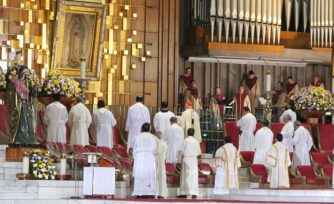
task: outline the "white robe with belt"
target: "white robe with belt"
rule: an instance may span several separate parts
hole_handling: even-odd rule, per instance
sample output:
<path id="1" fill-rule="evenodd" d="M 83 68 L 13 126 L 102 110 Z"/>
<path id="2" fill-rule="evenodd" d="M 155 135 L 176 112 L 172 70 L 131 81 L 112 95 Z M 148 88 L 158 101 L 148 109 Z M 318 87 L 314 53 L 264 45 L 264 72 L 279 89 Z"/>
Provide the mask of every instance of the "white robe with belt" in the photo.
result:
<path id="1" fill-rule="evenodd" d="M 69 113 L 69 117 L 68 124 L 71 130 L 71 136 L 70 143 L 73 144 L 80 144 L 84 146 L 89 144 L 89 136 L 88 129 L 92 121 L 91 113 L 90 112 L 84 104 L 80 103 L 79 103 L 74 106 L 71 109 Z"/>
<path id="2" fill-rule="evenodd" d="M 290 187 L 289 178 L 289 172 L 288 168 L 291 164 L 290 155 L 288 150 L 285 145 L 281 142 L 276 142 L 269 150 L 267 153 L 267 166 L 269 166 L 269 170 L 268 181 L 270 183 L 270 187 L 273 188 L 286 188 Z"/>
<path id="3" fill-rule="evenodd" d="M 194 128 L 195 130 L 194 138 L 196 138 L 200 143 L 202 140 L 200 125 L 200 121 L 198 113 L 191 108 L 187 108 L 182 114 L 181 119 L 181 125 L 184 131 L 184 135 L 187 135 L 187 130 L 190 128 Z"/>
<path id="4" fill-rule="evenodd" d="M 298 165 L 310 165 L 310 159 L 309 152 L 311 149 L 313 145 L 313 140 L 308 130 L 302 126 L 299 126 L 296 130 L 294 134 L 293 141 L 294 148 L 294 152 L 292 164 L 292 169 L 294 173 Z"/>
<path id="5" fill-rule="evenodd" d="M 47 106 L 45 112 L 44 117 L 44 121 L 47 126 L 47 141 L 50 142 L 57 142 L 66 143 L 66 127 L 65 125 L 68 119 L 68 115 L 66 107 L 59 102 L 55 101 Z"/>
<path id="6" fill-rule="evenodd" d="M 168 147 L 166 143 L 162 140 L 156 137 L 157 145 L 155 156 L 157 175 L 157 195 L 166 198 L 168 194 L 167 185 L 166 167 L 165 164 L 168 151 Z"/>
<path id="7" fill-rule="evenodd" d="M 163 134 L 163 140 L 166 141 L 166 142 L 168 146 L 168 154 L 166 160 L 167 163 L 175 163 L 179 162 L 178 159 L 178 153 L 182 146 L 182 144 L 184 140 L 184 132 L 182 128 L 177 124 L 175 123 L 167 128 Z"/>
<path id="8" fill-rule="evenodd" d="M 266 165 L 266 154 L 272 145 L 273 141 L 273 132 L 267 127 L 263 127 L 257 131 L 255 135 L 254 144 L 255 152 L 253 162 L 255 164 L 261 164 Z"/>
<path id="9" fill-rule="evenodd" d="M 158 134 L 163 134 L 166 129 L 171 125 L 170 120 L 170 118 L 175 116 L 174 113 L 173 113 L 169 111 L 165 112 L 159 111 L 161 112 L 156 113 L 153 120 L 153 124 L 155 129 Z"/>
<path id="10" fill-rule="evenodd" d="M 239 146 L 238 151 L 254 151 L 253 142 L 254 144 L 254 132 L 256 128 L 257 121 L 255 117 L 252 113 L 248 113 L 242 117 L 238 122 L 237 120 L 237 126 L 241 128 L 240 129 L 242 132 L 239 138 Z"/>
<path id="11" fill-rule="evenodd" d="M 229 189 L 238 189 L 239 187 L 238 172 L 238 168 L 241 166 L 239 154 L 237 150 L 232 143 L 228 143 L 218 149 L 215 154 L 216 163 L 217 171 L 216 169 L 215 185 L 213 190 L 213 194 L 217 195 L 224 194 L 229 192 Z"/>
<path id="12" fill-rule="evenodd" d="M 133 147 L 133 145 L 135 137 L 141 133 L 141 128 L 144 123 L 150 123 L 150 116 L 148 108 L 143 104 L 139 102 L 137 102 L 129 108 L 126 123 L 125 129 L 128 133 L 127 150 L 128 150 Z"/>
<path id="13" fill-rule="evenodd" d="M 154 154 L 156 153 L 157 144 L 155 136 L 149 133 L 145 132 L 140 134 L 135 137 L 133 148 L 133 152 L 134 162 L 133 169 L 134 185 L 134 189 L 132 195 L 141 196 L 146 195 L 155 196 L 157 193 L 157 188 L 156 183 L 157 185 L 156 174 L 156 163 Z"/>
<path id="14" fill-rule="evenodd" d="M 288 148 L 289 152 L 293 152 L 293 147 L 292 140 L 294 133 L 294 126 L 292 121 L 288 121 L 283 127 L 281 131 L 282 136 L 283 134 L 283 139 L 282 143 Z"/>
<path id="15" fill-rule="evenodd" d="M 180 151 L 180 155 L 182 158 L 182 168 L 180 178 L 180 195 L 198 195 L 199 193 L 198 174 L 199 176 L 198 169 L 198 161 L 197 157 L 201 154 L 201 149 L 198 140 L 191 136 L 188 136 L 184 141 L 182 145 L 182 147 Z"/>
<path id="16" fill-rule="evenodd" d="M 95 126 L 96 130 L 96 145 L 99 146 L 106 146 L 110 148 L 110 149 L 113 148 L 113 128 L 116 124 L 116 121 L 111 111 L 110 111 L 105 108 L 99 108 L 93 115 L 93 125 Z"/>

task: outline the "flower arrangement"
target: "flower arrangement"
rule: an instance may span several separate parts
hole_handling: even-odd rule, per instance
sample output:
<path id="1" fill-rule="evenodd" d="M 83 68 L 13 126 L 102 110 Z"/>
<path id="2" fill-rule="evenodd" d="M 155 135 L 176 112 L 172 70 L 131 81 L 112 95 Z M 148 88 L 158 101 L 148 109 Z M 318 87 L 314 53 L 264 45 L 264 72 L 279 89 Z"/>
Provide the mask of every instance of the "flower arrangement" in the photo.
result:
<path id="1" fill-rule="evenodd" d="M 309 87 L 304 87 L 297 92 L 292 98 L 293 102 L 294 100 L 295 109 L 298 110 L 317 111 L 321 111 L 334 110 L 334 101 L 333 97 L 331 93 L 325 89 L 320 87 L 315 87 L 311 86 Z"/>
<path id="2" fill-rule="evenodd" d="M 58 94 L 58 93 L 63 96 L 70 98 L 79 96 L 81 90 L 79 87 L 79 83 L 74 80 L 69 79 L 64 77 L 58 73 L 53 71 L 50 71 L 47 76 L 43 83 L 41 91 L 41 94 L 47 95 Z"/>
<path id="3" fill-rule="evenodd" d="M 1 66 L 0 68 L 0 91 L 5 89 L 6 87 L 6 80 L 5 73 L 2 68 Z"/>
<path id="4" fill-rule="evenodd" d="M 53 165 L 54 160 L 50 157 L 50 155 L 49 151 L 42 150 L 38 149 L 34 149 L 34 150 L 25 153 L 25 157 L 29 157 L 30 168 L 33 175 L 35 179 L 43 179 L 50 180 L 48 179 L 55 180 L 56 172 L 56 168 L 54 164 Z"/>

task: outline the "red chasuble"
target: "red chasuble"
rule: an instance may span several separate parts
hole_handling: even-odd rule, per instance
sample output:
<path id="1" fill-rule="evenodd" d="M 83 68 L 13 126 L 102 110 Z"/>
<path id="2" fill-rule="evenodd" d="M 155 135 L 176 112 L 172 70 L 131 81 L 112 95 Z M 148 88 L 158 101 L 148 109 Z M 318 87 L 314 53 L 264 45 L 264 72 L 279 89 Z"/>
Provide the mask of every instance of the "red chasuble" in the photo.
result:
<path id="1" fill-rule="evenodd" d="M 182 79 L 184 83 L 187 87 L 188 88 L 192 87 L 191 86 L 191 83 L 192 79 L 191 75 L 189 76 L 182 75 L 180 78 Z"/>
<path id="2" fill-rule="evenodd" d="M 251 79 L 249 79 L 248 76 L 245 80 L 245 83 L 249 89 L 250 91 L 256 83 L 257 81 L 257 77 L 255 77 Z"/>

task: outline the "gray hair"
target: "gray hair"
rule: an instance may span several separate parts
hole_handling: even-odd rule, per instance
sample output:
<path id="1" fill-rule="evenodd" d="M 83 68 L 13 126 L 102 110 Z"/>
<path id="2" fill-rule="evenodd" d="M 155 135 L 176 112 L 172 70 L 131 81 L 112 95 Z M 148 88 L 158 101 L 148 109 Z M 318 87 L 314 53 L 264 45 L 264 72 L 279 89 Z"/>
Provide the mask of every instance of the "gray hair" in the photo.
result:
<path id="1" fill-rule="evenodd" d="M 83 103 L 84 102 L 84 98 L 80 96 L 76 97 L 77 104 L 78 103 Z"/>
<path id="2" fill-rule="evenodd" d="M 294 127 L 298 127 L 302 125 L 302 123 L 298 121 L 295 121 L 294 123 Z"/>

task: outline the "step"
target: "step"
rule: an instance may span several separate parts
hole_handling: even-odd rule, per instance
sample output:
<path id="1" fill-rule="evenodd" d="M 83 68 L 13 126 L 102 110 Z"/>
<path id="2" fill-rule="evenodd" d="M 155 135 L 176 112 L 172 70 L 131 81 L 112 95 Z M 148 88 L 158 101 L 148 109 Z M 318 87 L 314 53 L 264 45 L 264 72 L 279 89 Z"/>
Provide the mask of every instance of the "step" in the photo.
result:
<path id="1" fill-rule="evenodd" d="M 16 186 L 0 186 L 0 193 L 23 193 L 27 192 L 27 187 L 25 186 L 18 186 L 14 185 Z"/>

